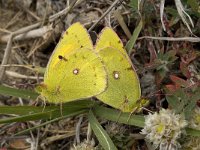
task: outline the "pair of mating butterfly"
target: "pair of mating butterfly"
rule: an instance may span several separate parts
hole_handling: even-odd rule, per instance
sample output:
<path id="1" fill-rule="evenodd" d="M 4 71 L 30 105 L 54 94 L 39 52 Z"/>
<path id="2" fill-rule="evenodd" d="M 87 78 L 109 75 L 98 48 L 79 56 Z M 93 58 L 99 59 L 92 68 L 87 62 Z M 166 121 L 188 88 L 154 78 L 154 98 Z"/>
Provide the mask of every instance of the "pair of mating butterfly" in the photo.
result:
<path id="1" fill-rule="evenodd" d="M 126 52 L 120 39 L 112 29 L 107 27 L 103 29 L 98 40 L 94 46 L 86 29 L 79 23 L 75 23 L 69 27 L 60 40 L 49 61 L 44 77 L 44 82 L 40 86 L 40 94 L 48 101 L 52 103 L 62 103 L 96 96 L 95 97 L 107 104 L 124 112 L 130 112 L 142 106 L 137 102 L 140 100 L 141 94 L 140 84 L 136 73 Z"/>

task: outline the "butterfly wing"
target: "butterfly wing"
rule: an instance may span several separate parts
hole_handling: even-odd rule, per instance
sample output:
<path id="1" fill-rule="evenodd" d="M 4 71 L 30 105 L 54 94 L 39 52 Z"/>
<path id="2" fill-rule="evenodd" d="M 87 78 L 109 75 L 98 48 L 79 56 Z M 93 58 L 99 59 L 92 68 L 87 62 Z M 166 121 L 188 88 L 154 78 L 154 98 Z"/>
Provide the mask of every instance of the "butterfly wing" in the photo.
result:
<path id="1" fill-rule="evenodd" d="M 141 98 L 141 93 L 139 81 L 136 73 L 133 67 L 129 62 L 124 54 L 123 54 L 117 49 L 110 47 L 103 49 L 99 51 L 99 53 L 106 67 L 108 74 L 108 86 L 106 90 L 104 92 L 97 96 L 98 99 L 111 106 L 119 109 L 125 112 L 129 112 L 133 110 L 136 106 L 137 101 Z"/>
<path id="2" fill-rule="evenodd" d="M 57 58 L 60 56 L 58 55 L 62 56 L 66 55 L 71 52 L 81 48 L 84 48 L 93 49 L 93 45 L 89 35 L 87 31 L 85 28 L 83 28 L 85 27 L 78 22 L 73 24 L 62 34 L 62 35 L 60 40 L 51 56 L 47 66 L 47 70 L 45 73 L 44 79 L 51 71 L 52 73 L 55 67 L 55 66 L 59 60 Z"/>
<path id="3" fill-rule="evenodd" d="M 48 76 L 44 79 L 44 81 L 43 85 L 45 85 L 42 90 L 41 95 L 45 97 L 49 102 L 54 103 L 67 102 L 75 100 L 80 99 L 91 97 L 99 94 L 104 91 L 107 86 L 107 74 L 105 70 L 104 66 L 100 57 L 93 51 L 90 49 L 82 48 L 67 54 L 61 57 L 57 57 L 57 62 L 53 67 L 54 72 L 49 72 Z"/>
<path id="4" fill-rule="evenodd" d="M 114 31 L 114 30 L 108 27 L 105 27 L 101 32 L 99 35 L 99 37 L 96 43 L 95 47 L 96 51 L 98 51 L 102 49 L 107 47 L 111 47 L 115 48 L 119 50 L 124 54 L 126 55 L 126 52 L 124 48 L 123 44 L 121 40 L 118 36 Z"/>

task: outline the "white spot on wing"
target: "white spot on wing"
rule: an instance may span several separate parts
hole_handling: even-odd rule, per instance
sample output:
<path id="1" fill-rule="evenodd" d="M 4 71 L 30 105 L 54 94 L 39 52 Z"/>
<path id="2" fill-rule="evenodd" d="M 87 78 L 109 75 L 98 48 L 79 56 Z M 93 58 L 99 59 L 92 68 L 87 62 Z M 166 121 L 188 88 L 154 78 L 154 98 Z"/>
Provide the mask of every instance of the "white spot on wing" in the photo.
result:
<path id="1" fill-rule="evenodd" d="M 77 75 L 79 72 L 79 70 L 78 69 L 74 69 L 73 72 L 73 74 Z"/>
<path id="2" fill-rule="evenodd" d="M 115 79 L 119 79 L 120 77 L 119 72 L 115 71 L 114 70 L 113 75 Z"/>

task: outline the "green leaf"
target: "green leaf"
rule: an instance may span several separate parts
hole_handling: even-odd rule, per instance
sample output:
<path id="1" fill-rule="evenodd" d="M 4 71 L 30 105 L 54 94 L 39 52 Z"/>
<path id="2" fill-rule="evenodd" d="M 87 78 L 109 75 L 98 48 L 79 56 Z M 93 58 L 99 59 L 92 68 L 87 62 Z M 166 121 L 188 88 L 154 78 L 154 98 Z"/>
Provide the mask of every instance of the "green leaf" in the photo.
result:
<path id="1" fill-rule="evenodd" d="M 132 7 L 133 11 L 138 11 L 138 6 L 139 0 L 131 0 L 129 4 L 130 7 Z"/>
<path id="2" fill-rule="evenodd" d="M 43 112 L 31 114 L 21 116 L 6 118 L 7 119 L 2 119 L 0 120 L 0 124 L 5 123 L 20 122 L 30 121 L 44 119 L 51 118 L 51 116 L 53 112 L 53 110 L 48 112 Z"/>
<path id="3" fill-rule="evenodd" d="M 0 123 L 4 123 L 19 122 L 29 121 L 45 119 L 51 119 L 56 118 L 61 116 L 61 112 L 63 116 L 68 115 L 70 115 L 69 114 L 78 112 L 79 111 L 87 111 L 93 106 L 94 102 L 90 100 L 81 100 L 79 101 L 75 101 L 63 104 L 62 106 L 48 106 L 44 107 L 28 106 L 0 106 L 0 114 L 10 114 L 19 115 L 21 116 L 13 117 L 9 117 L 5 119 L 0 119 Z"/>
<path id="4" fill-rule="evenodd" d="M 95 114 L 96 115 L 105 119 L 118 122 L 121 123 L 129 125 L 135 125 L 135 126 L 143 128 L 144 126 L 144 116 L 136 115 L 131 115 L 131 113 L 123 113 L 117 110 L 108 108 L 102 106 L 98 106 L 98 105 L 94 107 L 93 111 Z"/>
<path id="5" fill-rule="evenodd" d="M 199 6 L 198 1 L 196 0 L 188 0 L 187 3 L 189 4 L 193 11 L 198 12 Z"/>
<path id="6" fill-rule="evenodd" d="M 23 115 L 37 113 L 42 112 L 44 108 L 44 107 L 28 106 L 0 106 L 0 114 L 8 114 Z M 46 107 L 44 111 L 48 111 L 54 108 L 50 107 Z M 56 108 L 57 110 L 57 107 Z"/>
<path id="7" fill-rule="evenodd" d="M 180 102 L 177 101 L 177 97 L 176 97 L 173 95 L 168 96 L 168 94 L 166 97 L 167 101 L 172 108 L 174 108 L 180 105 L 177 104 Z M 182 109 L 182 108 L 181 107 L 181 109 Z"/>
<path id="8" fill-rule="evenodd" d="M 198 130 L 190 128 L 186 128 L 186 131 L 187 135 L 195 136 L 200 137 L 200 130 Z"/>
<path id="9" fill-rule="evenodd" d="M 130 54 L 132 49 L 133 49 L 135 43 L 140 33 L 143 26 L 143 22 L 142 19 L 141 19 L 138 25 L 135 29 L 131 38 L 127 43 L 125 47 L 128 53 Z"/>
<path id="10" fill-rule="evenodd" d="M 20 97 L 26 99 L 35 99 L 40 95 L 35 92 L 28 90 L 23 90 L 9 87 L 1 85 L 0 86 L 0 94 L 3 95 L 18 97 Z"/>
<path id="11" fill-rule="evenodd" d="M 114 144 L 107 133 L 102 127 L 95 117 L 93 113 L 92 112 L 91 110 L 89 113 L 89 122 L 91 126 L 92 130 L 93 130 L 98 140 L 102 146 L 105 150 L 117 150 L 116 146 Z"/>
<path id="12" fill-rule="evenodd" d="M 188 92 L 181 88 L 173 92 L 171 92 L 166 90 L 167 94 L 166 98 L 171 108 L 175 110 L 177 114 L 184 113 L 186 119 L 190 119 L 191 115 L 193 115 L 193 112 L 197 102 L 200 98 L 199 91 L 200 93 L 200 88 L 198 88 L 192 93 L 186 93 Z"/>

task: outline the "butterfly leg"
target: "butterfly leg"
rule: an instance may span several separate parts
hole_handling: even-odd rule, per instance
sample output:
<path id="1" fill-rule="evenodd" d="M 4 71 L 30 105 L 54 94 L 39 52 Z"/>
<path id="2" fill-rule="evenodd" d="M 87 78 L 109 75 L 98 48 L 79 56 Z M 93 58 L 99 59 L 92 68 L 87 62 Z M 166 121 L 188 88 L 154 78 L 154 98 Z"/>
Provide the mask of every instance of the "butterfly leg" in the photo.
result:
<path id="1" fill-rule="evenodd" d="M 144 106 L 147 106 L 149 104 L 149 100 L 145 98 L 139 98 L 141 99 L 137 100 L 136 105 L 132 111 L 131 112 L 128 119 L 129 120 L 132 114 L 141 112 L 144 108 L 145 110 Z"/>
<path id="2" fill-rule="evenodd" d="M 39 98 L 41 98 L 41 95 L 39 95 L 36 99 L 31 105 L 37 106 L 39 102 Z"/>
<path id="3" fill-rule="evenodd" d="M 116 122 L 118 123 L 122 113 L 121 110 L 119 114 Z"/>
<path id="4" fill-rule="evenodd" d="M 46 105 L 46 100 L 44 98 L 43 103 L 44 104 L 42 112 L 44 112 Z"/>
<path id="5" fill-rule="evenodd" d="M 63 102 L 61 102 L 60 105 L 60 113 L 62 117 L 63 115 Z"/>
<path id="6" fill-rule="evenodd" d="M 135 107 L 131 113 L 130 113 L 128 118 L 127 121 L 128 123 L 130 119 L 133 113 L 134 114 L 137 112 L 138 108 L 137 106 L 136 109 Z"/>
<path id="7" fill-rule="evenodd" d="M 33 105 L 37 106 L 39 102 L 39 98 L 40 99 L 44 102 L 42 103 L 43 107 L 42 112 L 44 112 L 46 105 L 46 99 L 40 95 L 39 95 L 34 102 Z"/>

